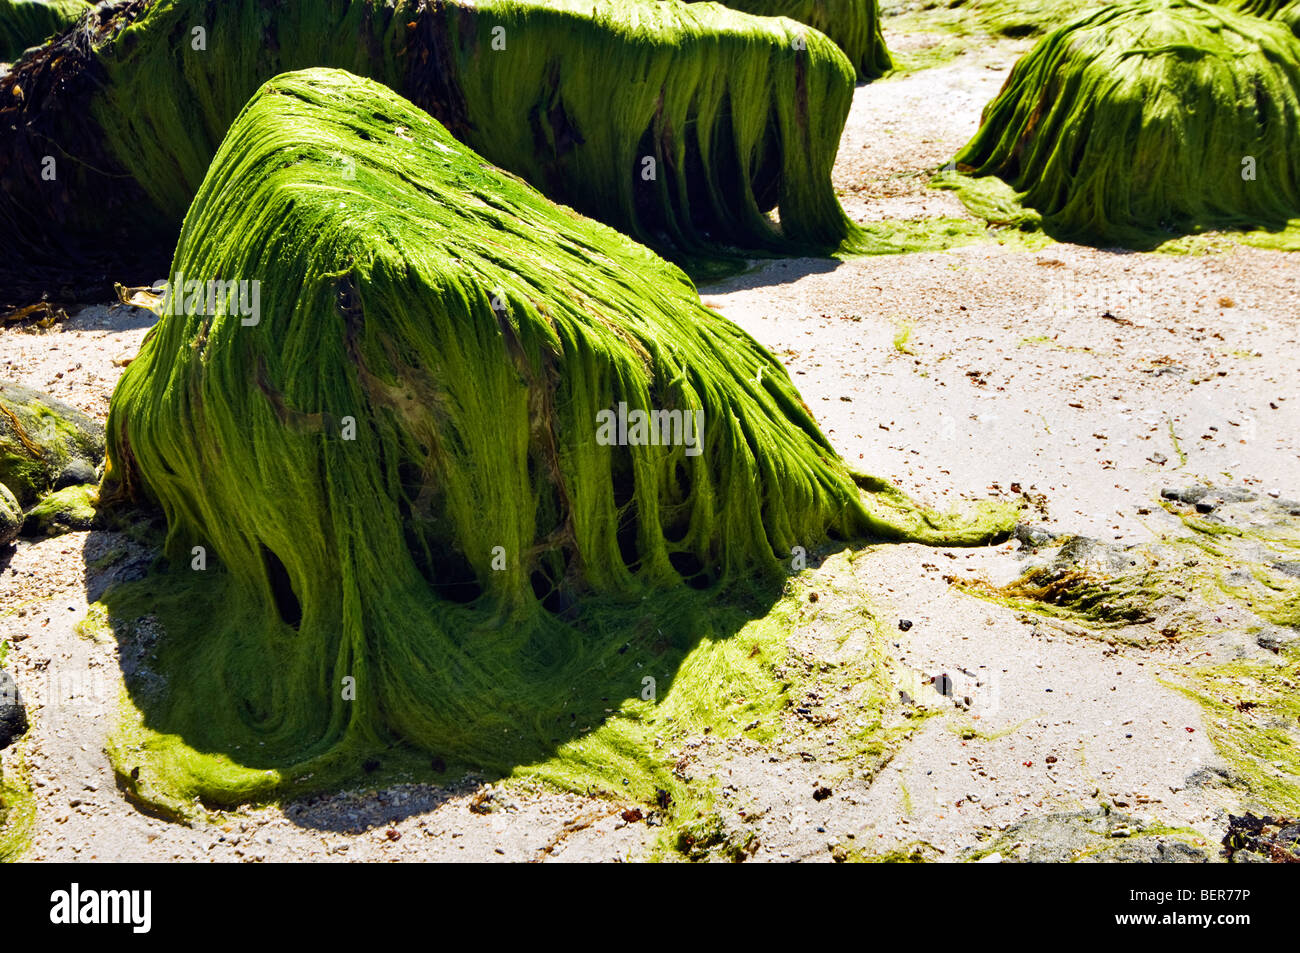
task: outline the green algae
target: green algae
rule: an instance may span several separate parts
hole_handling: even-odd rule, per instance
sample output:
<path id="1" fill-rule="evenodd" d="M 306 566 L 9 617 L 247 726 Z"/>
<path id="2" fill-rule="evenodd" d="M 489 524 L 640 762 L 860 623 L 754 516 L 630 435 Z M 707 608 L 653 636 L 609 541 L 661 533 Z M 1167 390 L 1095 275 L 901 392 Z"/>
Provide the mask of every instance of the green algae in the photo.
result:
<path id="1" fill-rule="evenodd" d="M 115 627 L 110 619 L 106 606 L 101 603 L 92 603 L 89 608 L 87 614 L 72 628 L 75 634 L 90 641 L 111 644 L 114 640 Z"/>
<path id="2" fill-rule="evenodd" d="M 925 44 L 894 51 L 891 55 L 894 65 L 891 76 L 904 75 L 949 64 L 964 55 L 977 52 L 991 39 L 1016 40 L 1049 32 L 1084 13 L 1105 5 L 1106 0 L 931 0 L 918 7 L 891 17 L 891 31 L 925 37 Z"/>
<path id="3" fill-rule="evenodd" d="M 1263 632 L 1265 622 L 1291 633 L 1300 630 L 1300 522 L 1292 503 L 1246 499 L 1217 503 L 1206 514 L 1174 501 L 1165 501 L 1165 509 L 1179 517 L 1188 534 L 1122 550 L 1125 562 L 1139 565 L 1106 570 L 1091 566 L 1070 570 L 1068 559 L 1051 568 L 1035 567 L 1004 588 L 979 582 L 966 590 L 1033 615 L 1067 619 L 1081 627 L 1078 632 L 1143 646 L 1215 629 L 1207 618 L 1228 607 L 1253 613 L 1262 622 L 1245 633 Z M 1259 647 L 1272 646 L 1277 658 L 1251 657 L 1182 669 L 1162 682 L 1203 705 L 1205 729 L 1214 746 L 1233 767 L 1238 786 L 1264 810 L 1293 815 L 1300 810 L 1300 647 L 1287 636 L 1275 640 L 1254 639 Z M 1185 599 L 1192 593 L 1200 599 L 1202 620 L 1154 634 L 1142 631 L 1158 623 L 1160 600 L 1174 596 Z"/>
<path id="4" fill-rule="evenodd" d="M 29 783 L 22 755 L 22 741 L 3 752 L 3 756 L 8 765 L 8 770 L 0 769 L 0 864 L 19 860 L 29 844 L 35 826 L 36 808 L 35 798 Z"/>
<path id="5" fill-rule="evenodd" d="M 0 62 L 8 62 L 19 56 L 27 48 L 40 44 L 52 35 L 72 25 L 92 5 L 84 0 L 0 0 Z"/>
<path id="6" fill-rule="evenodd" d="M 1188 458 L 1174 427 L 1173 421 L 1171 417 L 1166 417 L 1167 428 L 1171 444 L 1179 460 L 1179 467 L 1185 467 L 1187 463 Z"/>
<path id="7" fill-rule="evenodd" d="M 21 739 L 0 753 L 0 863 L 16 861 L 26 848 L 34 828 L 36 811 L 35 800 L 28 777 L 25 758 L 25 739 Z M 3 668 L 9 649 L 8 641 L 0 641 L 0 668 Z"/>
<path id="8" fill-rule="evenodd" d="M 0 546 L 5 546 L 17 537 L 21 529 L 24 517 L 21 508 L 13 494 L 4 484 L 0 482 Z"/>
<path id="9" fill-rule="evenodd" d="M 1114 811 L 1107 805 L 1091 810 L 1055 813 L 1028 817 L 1009 828 L 987 845 L 964 853 L 962 859 L 967 862 L 978 862 L 997 854 L 1003 862 L 1071 863 L 1108 862 L 1205 862 L 1210 859 L 1207 839 L 1195 829 L 1173 826 Z"/>
<path id="10" fill-rule="evenodd" d="M 1043 247 L 1057 240 L 1067 240 L 1069 236 L 1044 223 L 1042 214 L 1024 203 L 1025 195 L 994 175 L 979 177 L 953 170 L 942 170 L 931 179 L 930 187 L 954 192 L 970 213 L 986 222 L 1005 236 L 1018 238 L 1027 248 Z M 1227 230 L 1211 228 L 1191 234 L 1170 236 L 1159 235 L 1134 242 L 1135 247 L 1162 254 L 1191 255 L 1211 253 L 1239 245 L 1282 251 L 1300 251 L 1300 216 L 1270 228 L 1246 228 Z"/>
<path id="11" fill-rule="evenodd" d="M 982 222 L 952 216 L 922 219 L 889 219 L 863 223 L 860 227 L 869 242 L 872 254 L 903 254 L 921 251 L 940 251 L 973 243 L 990 236 L 991 232 Z"/>
<path id="12" fill-rule="evenodd" d="M 921 219 L 883 219 L 861 223 L 855 226 L 861 237 L 854 249 L 837 251 L 832 257 L 843 260 L 866 256 L 904 254 L 920 252 L 939 252 L 982 243 L 992 243 L 1016 250 L 1036 250 L 1052 243 L 1052 239 L 1040 233 L 1000 227 L 980 220 L 965 217 L 941 216 Z"/>
<path id="13" fill-rule="evenodd" d="M 231 129 L 185 221 L 172 275 L 259 279 L 261 316 L 253 325 L 222 307 L 211 314 L 181 286 L 115 390 L 110 411 L 108 486 L 158 503 L 167 517 L 170 569 L 106 595 L 109 617 L 159 633 L 129 690 L 109 753 L 131 797 L 183 817 L 201 803 L 225 806 L 339 782 L 372 758 L 403 770 L 429 758 L 647 801 L 676 784 L 655 745 L 668 732 L 737 731 L 782 709 L 782 684 L 772 677 L 787 629 L 779 591 L 791 550 L 838 537 L 981 543 L 1010 530 L 1006 511 L 986 508 L 969 520 L 926 512 L 889 484 L 848 471 L 816 427 L 777 359 L 702 304 L 685 275 L 621 235 L 551 203 L 463 148 L 435 121 L 381 86 L 335 70 L 279 76 L 254 97 Z M 702 413 L 698 455 L 681 445 L 604 446 L 597 440 L 597 414 L 619 404 Z"/>
<path id="14" fill-rule="evenodd" d="M 1182 2 L 1141 2 L 1108 6 L 1053 31 L 1016 64 L 1001 94 L 985 108 L 979 133 L 955 156 L 958 174 L 937 177 L 936 186 L 955 189 L 972 213 L 996 223 L 1041 229 L 1058 238 L 1151 250 L 1183 234 L 1226 229 L 1247 231 L 1250 243 L 1294 250 L 1300 211 L 1300 174 L 1291 159 L 1300 104 L 1300 42 L 1284 25 L 1189 0 Z"/>
<path id="15" fill-rule="evenodd" d="M 1045 564 L 1031 566 L 1010 583 L 998 587 L 983 579 L 953 580 L 965 592 L 1020 612 L 1058 620 L 1101 632 L 1109 639 L 1145 644 L 1150 638 L 1145 634 L 1128 631 L 1155 620 L 1154 605 L 1168 588 L 1171 570 L 1169 564 L 1153 554 L 1139 551 L 1125 551 L 1122 570 L 1111 560 L 1096 558 L 1094 541 L 1081 537 L 1066 537 L 1055 557 Z"/>
<path id="16" fill-rule="evenodd" d="M 729 826 L 721 815 L 714 813 L 705 813 L 700 817 L 680 827 L 673 835 L 673 847 L 687 859 L 693 861 L 716 859 L 732 862 L 742 862 L 750 857 L 758 848 L 757 832 L 746 830 L 737 830 Z"/>
<path id="17" fill-rule="evenodd" d="M 859 81 L 877 78 L 890 70 L 893 64 L 883 37 L 877 0 L 733 0 L 726 6 L 751 14 L 762 16 L 783 16 L 807 25 L 823 33 L 836 43 L 853 64 Z"/>
<path id="18" fill-rule="evenodd" d="M 449 0 L 435 4 L 405 0 L 390 7 L 357 0 L 235 0 L 217 5 L 203 0 L 162 0 L 123 7 L 88 24 L 0 83 L 0 111 L 13 160 L 0 163 L 0 223 L 28 237 L 23 254 L 46 265 L 95 253 L 108 241 L 138 256 L 168 246 L 229 125 L 260 84 L 280 72 L 316 66 L 341 68 L 370 77 L 409 97 L 485 158 L 521 176 L 552 198 L 600 219 L 702 272 L 749 255 L 827 252 L 867 247 L 834 196 L 829 176 L 853 93 L 854 68 L 829 38 L 790 19 L 748 16 L 720 5 L 643 0 Z M 43 159 L 54 143 L 62 156 L 58 195 L 39 187 Z M 9 97 L 12 86 L 26 84 L 28 98 Z"/>
<path id="19" fill-rule="evenodd" d="M 779 756 L 804 759 L 814 750 L 823 781 L 835 786 L 852 777 L 869 782 L 889 763 L 907 739 L 940 710 L 918 700 L 916 708 L 904 707 L 898 694 L 902 683 L 897 662 L 888 651 L 883 617 L 864 596 L 861 573 L 853 566 L 870 548 L 817 554 L 816 569 L 793 577 L 773 615 L 780 615 L 775 639 L 786 646 L 771 674 L 780 690 L 780 707 L 766 723 L 753 722 L 738 730 L 735 718 L 675 739 L 676 743 L 740 737 L 760 742 Z M 717 788 L 725 776 L 715 769 L 701 780 L 682 785 L 672 793 L 677 800 L 648 856 L 656 860 L 744 860 L 760 846 L 750 826 L 754 816 L 718 805 Z"/>
<path id="20" fill-rule="evenodd" d="M 1274 625 L 1300 629 L 1300 578 L 1296 575 L 1300 562 L 1300 520 L 1282 505 L 1275 505 L 1274 518 L 1257 520 L 1247 527 L 1224 520 L 1211 513 L 1180 512 L 1176 506 L 1166 503 L 1166 509 L 1176 513 L 1187 528 L 1194 531 L 1187 541 L 1197 550 L 1198 574 L 1211 577 L 1221 596 L 1247 606 L 1251 612 Z"/>
<path id="21" fill-rule="evenodd" d="M 1300 650 L 1291 649 L 1274 663 L 1242 661 L 1198 668 L 1186 677 L 1164 683 L 1202 704 L 1205 712 L 1205 728 L 1213 744 L 1233 768 L 1238 784 L 1267 811 L 1294 816 L 1300 813 Z"/>
<path id="22" fill-rule="evenodd" d="M 917 840 L 890 850 L 879 852 L 873 852 L 841 842 L 831 848 L 832 859 L 838 863 L 870 863 L 909 864 L 932 863 L 940 852 L 935 846 L 924 840 Z"/>
<path id="23" fill-rule="evenodd" d="M 1300 582 L 1291 568 L 1300 560 L 1300 521 L 1281 503 L 1254 500 L 1253 496 L 1203 514 L 1177 502 L 1161 501 L 1165 510 L 1175 515 L 1189 532 L 1183 535 L 1166 534 L 1157 542 L 1114 549 L 1084 538 L 1065 538 L 1060 551 L 1047 564 L 1031 566 L 1010 583 L 997 587 L 984 580 L 960 581 L 963 590 L 1021 612 L 1061 620 L 1102 633 L 1107 639 L 1141 645 L 1177 640 L 1201 633 L 1205 627 L 1185 619 L 1173 624 L 1162 609 L 1162 602 L 1189 603 L 1195 597 L 1205 608 L 1237 606 L 1276 626 L 1300 627 Z M 1232 510 L 1232 506 L 1251 506 L 1249 520 Z M 1157 625 L 1166 626 L 1157 633 L 1147 631 Z"/>
<path id="24" fill-rule="evenodd" d="M 964 740 L 996 741 L 1015 733 L 1034 717 L 1030 716 L 1016 723 L 1007 725 L 999 729 L 989 730 L 977 728 L 972 721 L 962 721 L 950 726 L 951 730 Z"/>

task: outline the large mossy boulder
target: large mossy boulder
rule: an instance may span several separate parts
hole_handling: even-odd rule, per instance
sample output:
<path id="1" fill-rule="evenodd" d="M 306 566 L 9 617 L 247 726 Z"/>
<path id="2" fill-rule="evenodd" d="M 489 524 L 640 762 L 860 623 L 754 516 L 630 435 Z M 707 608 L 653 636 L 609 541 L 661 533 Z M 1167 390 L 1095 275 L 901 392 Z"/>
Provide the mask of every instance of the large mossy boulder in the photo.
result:
<path id="1" fill-rule="evenodd" d="M 953 182 L 976 214 L 1004 223 L 1035 219 L 1053 236 L 1090 243 L 1150 247 L 1179 234 L 1210 229 L 1284 229 L 1300 212 L 1300 42 L 1285 25 L 1194 2 L 1146 0 L 1103 8 L 1054 31 L 1016 64 L 1003 90 L 984 110 L 981 129 L 955 158 L 963 177 Z M 997 177 L 1014 191 L 980 186 L 980 177 Z"/>
<path id="2" fill-rule="evenodd" d="M 852 475 L 818 429 L 778 360 L 739 329 L 703 306 L 686 275 L 619 233 L 555 204 L 462 146 L 440 123 L 380 85 L 336 70 L 312 70 L 277 76 L 258 92 L 233 124 L 184 222 L 163 314 L 112 396 L 106 486 L 162 505 L 178 570 L 149 586 L 147 605 L 168 631 L 156 654 L 165 679 L 135 688 L 139 725 L 117 739 L 111 752 L 132 793 L 157 805 L 197 796 L 225 804 L 359 764 L 363 753 L 398 742 L 501 770 L 545 757 L 547 745 L 591 725 L 643 688 L 642 676 L 706 634 L 721 637 L 702 602 L 783 578 L 794 548 L 859 537 L 979 542 L 1007 528 L 1001 523 L 966 524 L 934 517 L 889 488 Z M 658 758 L 586 750 L 583 770 L 629 778 Z M 708 693 L 737 675 L 718 662 L 693 674 Z M 119 619 L 145 609 L 143 603 L 109 606 Z"/>
<path id="3" fill-rule="evenodd" d="M 373 78 L 409 98 L 485 158 L 521 176 L 545 193 L 687 262 L 737 261 L 731 249 L 771 253 L 828 252 L 862 238 L 838 204 L 829 176 L 853 94 L 854 68 L 830 39 L 789 19 L 750 16 L 722 6 L 646 0 L 405 0 L 389 5 L 360 0 L 159 1 L 100 5 L 95 14 L 0 78 L 0 228 L 23 236 L 11 287 L 59 294 L 132 277 L 151 282 L 165 266 L 183 217 L 229 124 L 260 84 L 283 71 L 334 66 Z M 779 209 L 779 226 L 766 213 Z"/>
<path id="4" fill-rule="evenodd" d="M 29 507 L 52 491 L 96 481 L 98 469 L 104 458 L 104 430 L 101 424 L 80 411 L 37 390 L 22 385 L 0 381 L 0 481 L 23 507 Z"/>

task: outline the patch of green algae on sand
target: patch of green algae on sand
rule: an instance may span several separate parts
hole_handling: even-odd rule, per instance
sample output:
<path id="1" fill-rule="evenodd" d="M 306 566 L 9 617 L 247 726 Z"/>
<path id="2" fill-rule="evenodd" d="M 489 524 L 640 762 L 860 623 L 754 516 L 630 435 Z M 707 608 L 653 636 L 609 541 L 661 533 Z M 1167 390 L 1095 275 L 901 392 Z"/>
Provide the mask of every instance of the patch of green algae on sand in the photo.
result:
<path id="1" fill-rule="evenodd" d="M 0 776 L 0 863 L 17 861 L 29 845 L 35 824 L 36 814 L 35 798 L 31 789 L 21 757 L 21 744 L 6 750 L 4 757 L 10 766 Z"/>
<path id="2" fill-rule="evenodd" d="M 1205 726 L 1210 738 L 1232 767 L 1240 783 L 1262 810 L 1292 817 L 1300 816 L 1300 648 L 1291 648 L 1274 663 L 1245 661 L 1200 668 L 1185 679 L 1166 683 L 1200 703 L 1205 711 Z"/>
<path id="3" fill-rule="evenodd" d="M 16 861 L 28 846 L 35 823 L 36 811 L 35 799 L 30 785 L 25 758 L 26 739 L 21 739 L 0 753 L 0 863 Z M 0 668 L 3 668 L 9 649 L 8 643 L 0 640 Z"/>
<path id="4" fill-rule="evenodd" d="M 1252 492 L 1197 489 L 1196 502 L 1209 501 L 1210 512 L 1202 512 L 1181 500 L 1164 500 L 1164 509 L 1178 518 L 1186 534 L 1168 534 L 1161 542 L 1118 548 L 1069 540 L 1051 563 L 1035 566 L 1004 587 L 981 582 L 962 585 L 969 593 L 1032 615 L 1067 621 L 1073 633 L 1146 648 L 1209 633 L 1238 635 L 1240 658 L 1177 668 L 1161 682 L 1202 704 L 1206 734 L 1233 768 L 1238 786 L 1253 809 L 1293 816 L 1300 814 L 1300 518 L 1295 501 L 1257 499 Z M 1242 614 L 1249 622 L 1218 616 L 1224 609 Z"/>
<path id="5" fill-rule="evenodd" d="M 1042 214 L 1023 203 L 1024 194 L 994 175 L 976 177 L 958 171 L 940 170 L 929 183 L 932 188 L 954 192 L 971 214 L 1009 233 L 1019 232 L 1044 246 L 1057 240 L 1044 228 Z M 1300 251 L 1300 217 L 1288 222 L 1285 227 L 1242 230 L 1206 230 L 1195 234 L 1176 235 L 1139 244 L 1143 250 L 1172 255 L 1201 255 L 1225 252 L 1238 245 L 1281 251 Z"/>

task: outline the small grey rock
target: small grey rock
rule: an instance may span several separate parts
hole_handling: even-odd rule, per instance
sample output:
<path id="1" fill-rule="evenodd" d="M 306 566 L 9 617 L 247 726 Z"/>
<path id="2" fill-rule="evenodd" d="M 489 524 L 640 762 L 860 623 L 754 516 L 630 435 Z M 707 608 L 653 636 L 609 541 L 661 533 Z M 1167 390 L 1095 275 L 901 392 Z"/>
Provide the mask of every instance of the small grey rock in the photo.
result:
<path id="1" fill-rule="evenodd" d="M 1278 654 L 1296 640 L 1298 634 L 1293 630 L 1287 630 L 1280 627 L 1271 626 L 1256 635 L 1256 643 L 1259 647 Z"/>
<path id="2" fill-rule="evenodd" d="M 97 483 L 95 468 L 90 463 L 81 459 L 73 459 L 55 476 L 52 489 L 57 490 L 76 485 Z"/>
<path id="3" fill-rule="evenodd" d="M 1273 568 L 1287 575 L 1300 578 L 1300 561 L 1281 561 L 1270 564 Z"/>
<path id="4" fill-rule="evenodd" d="M 6 748 L 25 733 L 28 728 L 25 705 L 12 678 L 8 672 L 0 671 L 0 750 Z"/>
<path id="5" fill-rule="evenodd" d="M 1199 501 L 1209 493 L 1209 488 L 1204 486 L 1194 486 L 1183 489 L 1171 488 L 1163 488 L 1160 494 L 1163 499 L 1189 504 L 1193 504 Z"/>
<path id="6" fill-rule="evenodd" d="M 1059 535 L 1043 527 L 1020 523 L 1015 527 L 1014 538 L 1027 548 L 1037 548 L 1048 544 L 1056 539 Z"/>

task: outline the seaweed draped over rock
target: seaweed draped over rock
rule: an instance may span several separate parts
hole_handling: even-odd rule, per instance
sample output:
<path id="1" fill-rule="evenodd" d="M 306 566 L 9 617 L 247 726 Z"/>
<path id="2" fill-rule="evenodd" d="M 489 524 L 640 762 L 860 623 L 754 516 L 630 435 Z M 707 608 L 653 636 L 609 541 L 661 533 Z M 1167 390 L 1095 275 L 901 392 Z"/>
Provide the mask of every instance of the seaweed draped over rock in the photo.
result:
<path id="1" fill-rule="evenodd" d="M 143 247 L 130 280 L 152 280 L 165 264 L 179 224 L 230 122 L 261 83 L 282 71 L 319 66 L 343 68 L 386 84 L 435 116 L 463 143 L 547 193 L 685 261 L 724 255 L 730 246 L 755 252 L 829 251 L 859 235 L 838 204 L 829 176 L 853 93 L 853 68 L 831 40 L 788 19 L 751 17 L 718 5 L 628 0 L 404 0 L 392 5 L 361 0 L 228 0 L 140 0 L 102 6 L 74 30 L 19 63 L 0 83 L 0 227 L 20 237 L 18 261 L 63 269 L 37 289 L 54 292 L 70 266 L 95 268 L 88 281 L 123 280 L 121 257 Z M 765 213 L 779 207 L 779 227 Z"/>
<path id="2" fill-rule="evenodd" d="M 788 17 L 824 33 L 837 44 L 853 64 L 858 80 L 867 80 L 879 77 L 893 67 L 881 30 L 878 0 L 729 0 L 726 6 L 754 15 Z"/>
<path id="3" fill-rule="evenodd" d="M 538 756 L 537 745 L 590 716 L 573 698 L 594 690 L 607 712 L 641 691 L 649 650 L 712 631 L 697 599 L 783 576 L 791 552 L 838 536 L 978 543 L 1007 528 L 990 517 L 978 526 L 928 514 L 887 486 L 851 474 L 819 431 L 779 362 L 743 332 L 704 306 L 683 273 L 617 232 L 556 205 L 469 151 L 429 116 L 378 84 L 335 70 L 312 70 L 275 77 L 253 98 L 231 128 L 184 223 L 163 315 L 121 380 L 110 405 L 108 486 L 158 501 L 168 518 L 170 553 L 188 567 L 196 545 L 209 555 L 207 573 L 182 569 L 191 624 L 156 650 L 174 688 L 159 698 L 140 687 L 141 733 L 127 732 L 112 754 L 134 792 L 159 803 L 167 792 L 225 802 L 268 792 L 292 777 L 325 776 L 386 739 L 497 768 Z M 601 424 L 640 411 L 660 412 L 684 426 L 620 439 Z M 730 669 L 705 669 L 701 694 L 728 683 Z M 625 780 L 650 753 L 609 761 Z M 149 583 L 148 612 L 162 612 L 158 584 Z M 347 678 L 356 679 L 355 701 L 339 695 Z M 235 282 L 207 298 L 206 281 Z"/>
<path id="4" fill-rule="evenodd" d="M 52 35 L 69 26 L 92 5 L 82 0 L 0 0 L 0 62 L 10 61 L 28 48 L 44 41 Z"/>
<path id="5" fill-rule="evenodd" d="M 1023 220 L 1028 206 L 1049 233 L 1072 240 L 1149 247 L 1176 234 L 1213 228 L 1280 229 L 1300 213 L 1300 42 L 1284 25 L 1189 0 L 1185 2 L 1140 2 L 1108 7 L 1052 32 L 1016 64 L 1003 90 L 985 109 L 980 130 L 956 157 L 959 170 L 975 177 L 997 176 L 1015 191 L 1014 198 L 963 176 L 953 183 L 978 215 L 1000 221 Z"/>

